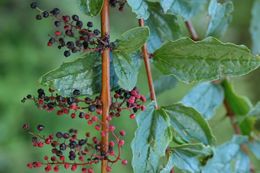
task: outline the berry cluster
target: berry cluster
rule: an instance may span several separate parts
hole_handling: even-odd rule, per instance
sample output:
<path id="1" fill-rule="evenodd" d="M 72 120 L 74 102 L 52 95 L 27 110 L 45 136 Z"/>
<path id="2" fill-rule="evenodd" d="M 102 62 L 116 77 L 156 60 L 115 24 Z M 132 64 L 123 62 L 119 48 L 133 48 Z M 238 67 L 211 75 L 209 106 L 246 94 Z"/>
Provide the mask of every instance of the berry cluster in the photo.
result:
<path id="1" fill-rule="evenodd" d="M 109 0 L 110 6 L 113 7 L 117 7 L 118 5 L 118 10 L 121 11 L 123 11 L 124 7 L 127 2 L 127 0 Z"/>
<path id="2" fill-rule="evenodd" d="M 80 90 L 76 89 L 72 92 L 72 96 L 68 97 L 64 97 L 55 92 L 53 89 L 49 89 L 50 95 L 47 96 L 45 91 L 42 89 L 38 89 L 38 96 L 33 96 L 30 94 L 23 98 L 21 102 L 25 102 L 26 100 L 30 100 L 34 101 L 38 108 L 42 110 L 45 110 L 49 112 L 56 111 L 56 114 L 59 116 L 67 114 L 71 114 L 70 115 L 72 119 L 76 118 L 77 116 L 82 119 L 84 118 L 88 120 L 90 125 L 94 118 L 96 122 L 98 118 L 94 115 L 102 115 L 102 103 L 100 97 L 98 96 L 92 99 L 89 97 L 84 97 L 84 98 L 80 96 Z M 145 110 L 145 106 L 143 104 L 146 100 L 145 96 L 140 94 L 137 88 L 132 89 L 134 90 L 128 91 L 123 89 L 119 89 L 115 91 L 114 97 L 112 99 L 112 103 L 110 107 L 109 121 L 114 117 L 119 117 L 124 109 L 130 111 L 130 117 L 132 120 L 135 116 L 135 113 L 139 110 Z"/>
<path id="3" fill-rule="evenodd" d="M 50 145 L 52 156 L 45 156 L 44 158 L 45 162 L 33 162 L 26 165 L 30 168 L 38 168 L 44 166 L 46 172 L 52 171 L 59 172 L 59 167 L 63 165 L 67 169 L 74 171 L 81 167 L 82 173 L 93 173 L 93 166 L 103 160 L 107 160 L 109 164 L 106 171 L 111 172 L 112 168 L 112 164 L 121 161 L 122 164 L 127 165 L 127 160 L 121 160 L 121 149 L 125 142 L 122 138 L 127 133 L 123 130 L 117 130 L 115 126 L 110 124 L 105 130 L 101 129 L 103 124 L 102 119 L 102 103 L 100 97 L 98 96 L 92 99 L 88 97 L 81 96 L 80 90 L 76 89 L 73 91 L 70 97 L 64 97 L 55 92 L 52 88 L 47 91 L 51 94 L 46 95 L 46 91 L 42 89 L 38 89 L 37 96 L 28 95 L 21 101 L 31 100 L 36 104 L 38 108 L 50 112 L 55 111 L 58 116 L 66 114 L 69 114 L 72 119 L 77 118 L 84 119 L 89 126 L 94 128 L 98 132 L 99 136 L 93 136 L 89 133 L 86 133 L 84 138 L 79 138 L 77 130 L 71 129 L 67 132 L 59 132 L 45 136 L 41 134 L 44 129 L 44 125 L 38 125 L 37 128 L 38 133 L 31 131 L 28 124 L 24 124 L 23 128 L 33 135 L 32 140 L 33 147 L 38 147 L 40 148 L 46 145 Z M 109 122 L 115 117 L 120 117 L 123 111 L 129 111 L 129 117 L 134 120 L 135 114 L 138 110 L 144 111 L 146 107 L 142 104 L 147 100 L 144 96 L 140 94 L 137 88 L 132 89 L 134 90 L 129 91 L 122 89 L 116 90 L 113 96 L 109 114 L 106 121 Z M 108 146 L 103 146 L 101 142 L 101 137 L 108 135 L 110 137 Z"/>
<path id="4" fill-rule="evenodd" d="M 60 168 L 63 167 L 72 171 L 77 171 L 75 170 L 81 169 L 82 173 L 94 173 L 93 166 L 103 160 L 107 160 L 112 164 L 107 167 L 107 171 L 111 172 L 113 163 L 120 161 L 123 165 L 127 165 L 127 160 L 122 160 L 120 157 L 120 148 L 124 145 L 124 141 L 117 136 L 125 136 L 125 131 L 120 131 L 118 135 L 113 131 L 112 132 L 114 139 L 110 140 L 109 144 L 108 151 L 102 150 L 102 145 L 98 138 L 94 136 L 92 137 L 88 131 L 83 138 L 79 138 L 78 131 L 75 129 L 71 129 L 65 132 L 58 132 L 54 134 L 50 134 L 46 136 L 42 135 L 42 131 L 44 130 L 44 125 L 37 125 L 37 133 L 31 131 L 28 124 L 24 124 L 22 128 L 32 135 L 32 142 L 33 146 L 41 148 L 45 146 L 45 145 L 50 146 L 50 150 L 51 156 L 44 155 L 43 160 L 45 161 L 41 162 L 37 161 L 28 163 L 27 167 L 31 169 L 44 167 L 45 171 L 49 172 L 53 170 L 55 172 L 59 172 Z M 118 155 L 115 155 L 115 148 L 116 143 L 118 147 Z"/>
<path id="5" fill-rule="evenodd" d="M 87 27 L 84 27 L 83 24 L 78 15 L 71 15 L 73 16 L 66 15 L 62 15 L 60 9 L 56 8 L 49 10 L 43 10 L 39 8 L 37 2 L 32 2 L 30 6 L 33 9 L 35 9 L 40 13 L 36 15 L 36 19 L 39 20 L 46 18 L 52 17 L 54 20 L 55 31 L 51 35 L 50 33 L 50 38 L 47 44 L 49 46 L 57 45 L 58 49 L 65 48 L 64 55 L 65 57 L 69 57 L 72 53 L 83 52 L 102 52 L 102 50 L 106 48 L 110 48 L 109 35 L 102 37 L 98 29 L 93 29 L 93 23 L 90 21 L 86 23 Z"/>

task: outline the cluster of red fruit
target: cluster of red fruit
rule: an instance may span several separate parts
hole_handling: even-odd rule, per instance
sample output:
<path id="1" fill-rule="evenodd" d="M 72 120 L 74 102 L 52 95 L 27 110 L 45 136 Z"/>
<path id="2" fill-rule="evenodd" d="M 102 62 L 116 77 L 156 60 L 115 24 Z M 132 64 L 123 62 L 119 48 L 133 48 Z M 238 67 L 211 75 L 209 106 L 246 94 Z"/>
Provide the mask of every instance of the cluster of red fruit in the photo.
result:
<path id="1" fill-rule="evenodd" d="M 22 101 L 30 100 L 34 101 L 38 108 L 48 111 L 48 112 L 56 110 L 57 115 L 70 114 L 71 118 L 76 118 L 78 113 L 79 119 L 85 119 L 88 125 L 94 128 L 100 135 L 96 136 L 91 136 L 90 132 L 86 132 L 84 137 L 80 138 L 76 129 L 71 129 L 66 132 L 58 132 L 54 134 L 42 135 L 42 132 L 46 126 L 42 125 L 37 125 L 37 133 L 32 130 L 28 124 L 24 124 L 23 128 L 30 134 L 32 135 L 32 145 L 35 147 L 41 148 L 46 145 L 51 146 L 51 157 L 46 156 L 43 158 L 46 162 L 33 162 L 26 165 L 30 168 L 35 168 L 44 167 L 45 171 L 48 172 L 52 170 L 55 172 L 59 171 L 61 166 L 74 171 L 80 168 L 83 173 L 94 173 L 93 165 L 100 163 L 103 160 L 107 160 L 109 164 L 106 171 L 111 172 L 112 168 L 112 164 L 121 161 L 122 164 L 127 165 L 127 160 L 121 160 L 121 149 L 126 142 L 121 138 L 127 134 L 124 130 L 117 130 L 114 125 L 109 125 L 108 130 L 103 132 L 101 118 L 102 110 L 102 102 L 98 96 L 93 99 L 82 96 L 79 90 L 75 89 L 71 95 L 71 97 L 63 97 L 50 88 L 48 97 L 43 89 L 38 89 L 38 96 L 27 95 Z M 119 117 L 123 111 L 130 111 L 130 117 L 131 119 L 135 118 L 135 113 L 139 110 L 143 111 L 146 107 L 142 104 L 146 101 L 146 98 L 138 92 L 137 88 L 132 89 L 134 90 L 129 91 L 122 89 L 116 90 L 113 96 L 109 114 L 107 121 L 111 121 L 115 117 Z M 109 134 L 110 137 L 108 146 L 103 146 L 100 138 Z M 107 151 L 103 149 L 107 147 Z"/>

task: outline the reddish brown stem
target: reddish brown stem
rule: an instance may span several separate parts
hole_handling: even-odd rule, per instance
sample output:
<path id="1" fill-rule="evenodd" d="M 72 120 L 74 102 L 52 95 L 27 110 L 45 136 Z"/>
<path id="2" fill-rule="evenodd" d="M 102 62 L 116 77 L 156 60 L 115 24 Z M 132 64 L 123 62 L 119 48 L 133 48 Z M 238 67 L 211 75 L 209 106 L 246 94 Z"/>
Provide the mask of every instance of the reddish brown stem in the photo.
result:
<path id="1" fill-rule="evenodd" d="M 142 46 L 142 51 L 145 67 L 148 80 L 148 83 L 150 95 L 150 99 L 155 102 L 155 106 L 157 110 L 158 107 L 155 91 L 153 82 L 151 69 L 149 59 L 149 55 L 146 43 L 145 43 L 143 47 Z M 143 19 L 139 19 L 139 26 L 143 27 L 145 24 L 144 25 L 144 21 Z"/>
<path id="2" fill-rule="evenodd" d="M 185 21 L 185 24 L 190 34 L 192 40 L 197 41 L 199 40 L 199 37 L 191 22 L 189 21 Z"/>
<path id="3" fill-rule="evenodd" d="M 102 90 L 101 94 L 102 108 L 102 131 L 108 132 L 109 123 L 107 119 L 109 115 L 109 109 L 111 104 L 110 87 L 110 50 L 111 49 L 107 48 L 102 52 Z M 106 37 L 108 36 L 110 32 L 109 11 L 109 2 L 108 0 L 104 0 L 104 2 L 101 14 L 101 31 L 102 37 Z M 102 150 L 106 153 L 108 149 L 109 137 L 109 133 L 106 133 L 106 135 L 102 137 L 101 144 L 102 142 Z M 106 173 L 107 172 L 106 168 L 108 163 L 107 160 L 102 160 L 101 167 L 101 171 L 102 173 Z"/>
<path id="4" fill-rule="evenodd" d="M 239 126 L 236 121 L 235 116 L 235 114 L 232 110 L 226 99 L 224 101 L 224 106 L 226 110 L 226 114 L 229 118 L 235 134 L 240 135 L 241 133 L 240 127 Z M 249 154 L 249 150 L 247 146 L 248 145 L 243 144 L 241 146 L 240 144 L 240 149 L 247 155 L 249 156 L 250 152 Z M 255 173 L 255 169 L 253 164 L 251 162 L 250 165 L 250 171 L 251 173 Z"/>

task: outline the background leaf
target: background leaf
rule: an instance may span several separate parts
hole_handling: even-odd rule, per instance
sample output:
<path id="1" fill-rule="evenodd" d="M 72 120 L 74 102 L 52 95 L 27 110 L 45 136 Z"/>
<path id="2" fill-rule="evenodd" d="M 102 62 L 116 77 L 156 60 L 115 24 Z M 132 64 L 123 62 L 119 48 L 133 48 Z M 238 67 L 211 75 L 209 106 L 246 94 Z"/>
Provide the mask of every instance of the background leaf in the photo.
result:
<path id="1" fill-rule="evenodd" d="M 157 172 L 159 169 L 160 164 L 160 160 L 165 154 L 166 149 L 169 144 L 172 137 L 169 128 L 169 117 L 160 110 L 154 110 L 154 103 L 152 102 L 147 108 L 144 112 L 140 113 L 136 118 L 138 127 L 136 131 L 135 136 L 131 144 L 133 155 L 132 164 L 134 172 L 138 173 Z"/>
<path id="2" fill-rule="evenodd" d="M 230 43 L 223 43 L 216 39 L 211 37 L 197 42 L 192 41 L 190 38 L 185 38 L 170 42 L 168 42 L 162 46 L 162 47 L 155 51 L 153 60 L 156 67 L 163 73 L 169 75 L 174 75 L 180 80 L 187 83 L 198 81 L 207 80 L 215 80 L 230 76 L 231 77 L 236 76 L 240 76 L 246 74 L 255 69 L 259 67 L 260 63 L 260 57 L 254 57 L 250 52 L 245 46 L 240 46 Z"/>
<path id="3" fill-rule="evenodd" d="M 126 54 L 132 53 L 137 51 L 144 45 L 147 40 L 149 36 L 149 28 L 147 27 L 137 27 L 132 29 L 131 29 L 122 34 L 120 38 L 117 41 L 117 48 L 113 51 L 116 52 L 123 52 Z"/>
<path id="4" fill-rule="evenodd" d="M 176 86 L 177 82 L 177 79 L 173 76 L 171 76 L 161 75 L 159 78 L 154 80 L 154 86 L 156 94 L 157 95 L 159 95 L 168 90 L 174 88 L 172 87 Z"/>
<path id="5" fill-rule="evenodd" d="M 103 4 L 103 0 L 80 0 L 80 4 L 81 8 L 82 11 L 89 16 L 95 16 L 99 14 L 102 8 Z"/>
<path id="6" fill-rule="evenodd" d="M 252 42 L 252 49 L 255 54 L 260 54 L 260 39 L 259 41 L 260 35 L 260 25 L 259 21 L 260 11 L 260 1 L 258 0 L 254 0 L 254 4 L 251 12 L 252 14 L 250 29 L 251 36 Z"/>
<path id="7" fill-rule="evenodd" d="M 196 15 L 197 13 L 201 11 L 206 4 L 207 2 L 207 0 L 160 0 L 161 5 L 164 10 L 165 13 L 170 13 L 181 16 L 186 20 L 188 20 L 192 17 Z"/>
<path id="8" fill-rule="evenodd" d="M 141 64 L 140 57 L 139 53 L 129 55 L 121 53 L 117 53 L 113 54 L 113 63 L 116 75 L 117 75 L 118 79 L 118 83 L 120 87 L 129 91 L 133 89 L 136 85 L 138 76 L 139 69 Z"/>
<path id="9" fill-rule="evenodd" d="M 147 42 L 148 52 L 152 53 L 161 46 L 162 43 L 168 40 L 175 40 L 181 36 L 181 30 L 178 23 L 180 22 L 176 16 L 168 14 L 164 14 L 161 8 L 159 3 L 149 3 L 149 8 L 150 16 L 145 22 L 147 26 L 148 26 L 150 30 L 150 34 L 149 38 Z"/>
<path id="10" fill-rule="evenodd" d="M 142 19 L 146 20 L 149 17 L 148 6 L 146 2 L 144 1 L 146 0 L 127 0 L 127 2 L 132 9 L 133 12 L 136 13 L 138 19 L 144 18 Z"/>
<path id="11" fill-rule="evenodd" d="M 259 151 L 260 145 L 260 140 L 254 140 L 256 141 L 249 142 L 249 144 L 248 145 L 251 151 L 256 157 L 256 158 L 260 160 L 260 149 Z"/>
<path id="12" fill-rule="evenodd" d="M 173 105 L 162 107 L 162 110 L 168 115 L 170 119 L 171 125 L 175 132 L 177 132 L 179 136 L 187 142 L 195 142 L 202 143 L 206 145 L 214 143 L 215 139 L 209 126 L 205 119 L 194 109 L 190 107 L 187 107 L 181 104 L 173 104 Z"/>
<path id="13" fill-rule="evenodd" d="M 233 11 L 233 2 L 231 1 L 227 1 L 222 4 L 220 2 L 219 4 L 217 0 L 211 0 L 211 1 L 208 8 L 208 12 L 211 18 L 210 21 L 207 32 L 207 36 L 221 37 L 226 31 L 228 27 L 232 20 L 232 16 L 231 14 Z"/>
<path id="14" fill-rule="evenodd" d="M 185 105 L 188 106 L 192 107 L 202 114 L 202 116 L 206 119 L 210 119 L 215 114 L 215 110 L 221 105 L 222 105 L 224 97 L 224 92 L 222 87 L 216 84 L 214 84 L 210 82 L 205 82 L 195 86 L 187 95 L 185 95 L 181 102 Z"/>
<path id="15" fill-rule="evenodd" d="M 78 89 L 81 91 L 81 95 L 93 95 L 101 91 L 101 63 L 100 58 L 101 58 L 99 53 L 91 53 L 84 55 L 84 58 L 80 58 L 75 60 L 75 61 L 63 63 L 60 67 L 42 76 L 41 80 L 41 84 L 42 84 L 57 90 L 61 95 L 66 96 L 71 96 L 74 89 Z M 115 75 L 113 67 L 109 70 L 111 71 L 111 76 L 110 83 L 112 89 L 117 87 L 117 78 Z"/>
<path id="16" fill-rule="evenodd" d="M 240 144 L 243 144 L 247 142 L 247 137 L 241 136 L 234 136 L 231 140 L 219 146 L 215 149 L 213 158 L 208 161 L 207 165 L 202 168 L 202 173 L 220 173 L 218 172 L 227 173 L 236 173 L 238 172 L 234 172 L 234 167 L 232 172 L 232 161 L 236 161 L 235 162 L 238 160 L 238 163 L 241 163 L 239 159 L 241 159 L 242 158 L 237 158 L 238 155 L 240 155 Z"/>

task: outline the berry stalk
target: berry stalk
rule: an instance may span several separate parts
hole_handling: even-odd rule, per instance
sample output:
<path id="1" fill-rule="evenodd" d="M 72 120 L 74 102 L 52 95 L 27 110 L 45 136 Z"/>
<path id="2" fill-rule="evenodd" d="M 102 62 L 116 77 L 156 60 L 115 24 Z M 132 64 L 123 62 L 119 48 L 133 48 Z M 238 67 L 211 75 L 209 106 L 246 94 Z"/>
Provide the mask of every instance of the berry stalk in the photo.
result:
<path id="1" fill-rule="evenodd" d="M 158 109 L 157 98 L 156 100 L 156 95 L 154 87 L 152 75 L 149 59 L 149 55 L 146 43 L 145 43 L 143 47 L 142 48 L 142 52 L 145 65 L 146 72 L 147 76 L 149 89 L 150 95 L 150 99 L 155 102 L 155 106 L 157 110 Z M 144 21 L 143 19 L 139 19 L 139 26 L 143 27 L 144 25 Z"/>
<path id="2" fill-rule="evenodd" d="M 102 130 L 103 132 L 107 132 L 109 127 L 108 119 L 109 115 L 109 111 L 111 103 L 110 88 L 110 50 L 109 48 L 105 48 L 102 53 L 102 91 L 101 95 L 102 107 Z M 108 37 L 110 32 L 109 11 L 109 0 L 104 0 L 104 2 L 101 14 L 101 34 L 103 38 L 104 38 Z M 105 134 L 102 138 L 101 142 L 102 146 L 102 149 L 105 153 L 108 149 L 109 143 L 109 135 L 110 134 L 106 133 Z M 108 161 L 106 160 L 102 160 L 101 167 L 101 171 L 102 173 L 106 173 L 107 171 Z"/>

